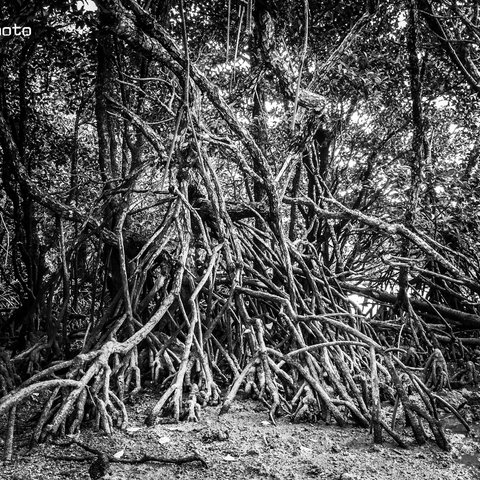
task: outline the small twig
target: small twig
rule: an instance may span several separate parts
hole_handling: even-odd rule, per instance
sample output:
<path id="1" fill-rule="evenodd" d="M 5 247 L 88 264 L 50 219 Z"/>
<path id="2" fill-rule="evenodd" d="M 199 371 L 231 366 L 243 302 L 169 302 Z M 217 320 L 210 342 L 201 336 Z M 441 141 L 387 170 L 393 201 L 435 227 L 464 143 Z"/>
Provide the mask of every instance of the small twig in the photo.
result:
<path id="1" fill-rule="evenodd" d="M 137 459 L 119 458 L 121 459 L 111 458 L 108 459 L 113 463 L 120 463 L 137 464 L 149 462 L 154 462 L 176 464 L 181 464 L 199 461 L 204 467 L 208 467 L 206 462 L 198 453 L 194 453 L 184 457 L 172 458 L 152 456 L 150 455 L 144 454 L 141 458 Z"/>
<path id="2" fill-rule="evenodd" d="M 93 456 L 77 456 L 49 455 L 45 455 L 45 458 L 51 459 L 57 461 L 70 461 L 83 462 L 92 461 L 96 458 Z"/>
<path id="3" fill-rule="evenodd" d="M 91 453 L 98 456 L 99 455 L 103 453 L 99 450 L 86 444 L 74 439 L 72 439 L 64 443 L 56 442 L 54 442 L 54 445 L 63 448 L 67 448 L 74 444 L 79 446 L 90 453 Z M 84 459 L 88 459 L 92 457 L 86 457 Z M 84 458 L 84 457 L 76 457 L 79 458 Z M 61 458 L 59 457 L 54 457 L 57 458 Z"/>
<path id="4" fill-rule="evenodd" d="M 138 464 L 152 462 L 175 464 L 181 464 L 199 461 L 204 467 L 208 467 L 206 462 L 197 452 L 183 457 L 172 458 L 155 456 L 145 454 L 139 458 L 122 458 L 118 459 L 112 456 L 108 456 L 109 463 L 115 463 Z M 92 461 L 96 457 L 88 456 L 69 456 L 47 455 L 44 457 L 51 459 L 64 461 L 85 462 Z M 96 450 L 75 441 L 70 443 L 76 443 L 86 449 Z M 63 447 L 68 445 L 59 445 Z"/>

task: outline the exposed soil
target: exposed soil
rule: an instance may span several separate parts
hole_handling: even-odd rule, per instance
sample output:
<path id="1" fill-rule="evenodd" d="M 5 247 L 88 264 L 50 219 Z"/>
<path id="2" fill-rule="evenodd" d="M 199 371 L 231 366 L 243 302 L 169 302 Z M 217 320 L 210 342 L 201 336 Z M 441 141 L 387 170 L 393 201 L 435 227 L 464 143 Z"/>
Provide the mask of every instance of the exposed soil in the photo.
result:
<path id="1" fill-rule="evenodd" d="M 292 423 L 286 418 L 279 419 L 276 427 L 272 425 L 263 405 L 250 400 L 238 400 L 228 414 L 218 417 L 219 407 L 205 409 L 200 422 L 158 425 L 146 428 L 143 421 L 148 408 L 155 402 L 156 395 L 144 393 L 130 409 L 130 427 L 125 431 L 117 431 L 111 438 L 86 429 L 78 440 L 111 455 L 124 450 L 123 458 L 138 458 L 145 454 L 169 457 L 181 457 L 197 452 L 208 464 L 207 469 L 198 462 L 179 465 L 154 463 L 134 464 L 112 463 L 110 478 L 130 480 L 176 479 L 193 480 L 220 479 L 224 480 L 263 479 L 279 480 L 316 478 L 321 479 L 376 479 L 426 479 L 467 480 L 480 478 L 478 465 L 479 449 L 475 440 L 453 432 L 451 438 L 454 446 L 451 452 L 442 452 L 432 442 L 422 447 L 413 445 L 406 451 L 388 442 L 381 446 L 374 445 L 368 431 L 354 427 L 342 428 L 321 423 Z M 43 444 L 31 451 L 20 446 L 17 450 L 15 461 L 1 467 L 0 478 L 16 480 L 59 479 L 89 480 L 88 468 L 92 460 L 80 462 L 60 460 L 61 456 L 91 456 L 78 446 L 63 448 L 50 444 Z M 459 459 L 471 466 L 459 463 Z"/>

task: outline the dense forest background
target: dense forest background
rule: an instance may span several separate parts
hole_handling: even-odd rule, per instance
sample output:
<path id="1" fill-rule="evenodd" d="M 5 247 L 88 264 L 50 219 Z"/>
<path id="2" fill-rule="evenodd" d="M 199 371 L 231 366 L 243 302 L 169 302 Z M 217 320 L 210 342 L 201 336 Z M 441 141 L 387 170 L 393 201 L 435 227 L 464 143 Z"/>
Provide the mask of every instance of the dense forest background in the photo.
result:
<path id="1" fill-rule="evenodd" d="M 1 26 L 28 25 L 31 36 L 0 36 L 0 413 L 9 414 L 4 457 L 11 456 L 17 410 L 34 393 L 40 394 L 41 411 L 32 435 L 33 442 L 78 430 L 88 418 L 107 433 L 128 423 L 125 405 L 148 383 L 158 391 L 158 402 L 147 419 L 150 424 L 165 416 L 195 421 L 203 405 L 220 403 L 226 412 L 240 389 L 269 405 L 271 421 L 281 414 L 372 426 L 376 442 L 386 433 L 403 446 L 402 435 L 382 417 L 381 401 L 390 400 L 399 405 L 419 444 L 431 435 L 443 449 L 449 445 L 437 416 L 438 389 L 477 382 L 480 311 L 480 225 L 479 152 L 480 34 L 479 3 L 453 0 L 355 1 L 185 0 L 100 0 L 81 2 L 12 0 L 0 2 Z M 411 390 L 422 402 L 411 402 Z"/>

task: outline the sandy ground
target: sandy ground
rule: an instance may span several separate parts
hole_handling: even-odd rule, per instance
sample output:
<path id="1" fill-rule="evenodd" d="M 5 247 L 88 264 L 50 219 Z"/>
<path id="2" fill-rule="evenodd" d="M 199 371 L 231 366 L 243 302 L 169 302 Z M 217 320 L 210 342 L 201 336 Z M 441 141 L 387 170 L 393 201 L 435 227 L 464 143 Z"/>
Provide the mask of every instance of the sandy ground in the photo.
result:
<path id="1" fill-rule="evenodd" d="M 218 416 L 219 407 L 205 409 L 200 422 L 158 425 L 147 428 L 143 422 L 147 410 L 154 402 L 153 395 L 146 393 L 130 409 L 130 424 L 127 431 L 117 431 L 109 437 L 87 429 L 78 439 L 111 455 L 123 451 L 123 458 L 138 458 L 145 454 L 168 457 L 178 457 L 198 452 L 207 463 L 207 468 L 197 462 L 180 465 L 168 465 L 156 463 L 132 464 L 112 464 L 110 478 L 120 480 L 165 480 L 169 479 L 196 480 L 219 479 L 225 480 L 262 479 L 272 480 L 329 479 L 349 480 L 424 479 L 467 480 L 480 478 L 480 469 L 476 466 L 465 466 L 458 462 L 459 457 L 475 459 L 480 456 L 479 447 L 475 440 L 455 433 L 451 436 L 454 446 L 451 452 L 443 452 L 432 443 L 420 447 L 413 445 L 406 451 L 389 442 L 381 446 L 374 445 L 368 431 L 354 427 L 340 428 L 333 425 L 302 423 L 291 424 L 286 418 L 279 419 L 276 426 L 272 425 L 263 406 L 250 400 L 238 400 L 227 415 Z M 80 462 L 61 460 L 61 456 L 86 456 L 86 452 L 77 446 L 65 448 L 44 444 L 31 451 L 18 446 L 14 462 L 0 466 L 0 478 L 16 480 L 59 479 L 89 480 L 88 470 L 91 460 Z"/>

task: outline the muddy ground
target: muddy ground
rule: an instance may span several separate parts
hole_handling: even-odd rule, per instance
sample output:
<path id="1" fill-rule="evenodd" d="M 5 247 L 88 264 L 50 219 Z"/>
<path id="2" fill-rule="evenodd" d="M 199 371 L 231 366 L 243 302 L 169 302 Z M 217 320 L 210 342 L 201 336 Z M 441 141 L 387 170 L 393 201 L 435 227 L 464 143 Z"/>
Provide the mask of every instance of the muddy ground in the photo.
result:
<path id="1" fill-rule="evenodd" d="M 342 428 L 322 423 L 292 423 L 286 418 L 279 419 L 276 427 L 270 423 L 264 406 L 251 400 L 238 400 L 227 415 L 218 416 L 219 407 L 205 408 L 200 422 L 158 425 L 146 428 L 143 420 L 156 398 L 153 394 L 145 393 L 129 408 L 130 422 L 128 431 L 117 431 L 111 437 L 86 429 L 77 439 L 110 455 L 123 453 L 122 458 L 139 458 L 144 454 L 177 458 L 197 452 L 206 462 L 207 468 L 197 462 L 180 465 L 169 465 L 157 463 L 131 464 L 112 464 L 109 478 L 130 480 L 177 479 L 185 480 L 230 479 L 234 480 L 255 479 L 279 480 L 302 479 L 376 479 L 424 479 L 467 480 L 480 478 L 479 445 L 475 438 L 452 432 L 450 436 L 453 446 L 450 452 L 442 452 L 432 442 L 421 447 L 412 444 L 408 450 L 403 450 L 388 441 L 382 446 L 374 445 L 368 431 L 354 427 Z M 21 445 L 22 438 L 26 438 L 29 429 L 19 436 L 20 444 L 16 449 L 14 462 L 0 466 L 0 479 L 20 480 L 89 479 L 88 469 L 92 460 L 80 462 L 60 459 L 66 456 L 89 456 L 79 447 L 60 448 L 50 444 L 43 444 L 30 451 Z"/>

